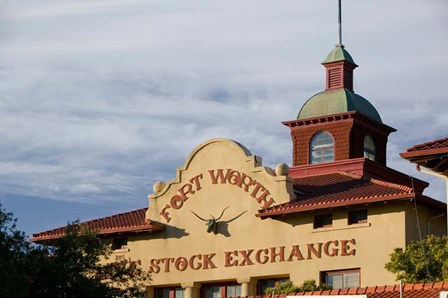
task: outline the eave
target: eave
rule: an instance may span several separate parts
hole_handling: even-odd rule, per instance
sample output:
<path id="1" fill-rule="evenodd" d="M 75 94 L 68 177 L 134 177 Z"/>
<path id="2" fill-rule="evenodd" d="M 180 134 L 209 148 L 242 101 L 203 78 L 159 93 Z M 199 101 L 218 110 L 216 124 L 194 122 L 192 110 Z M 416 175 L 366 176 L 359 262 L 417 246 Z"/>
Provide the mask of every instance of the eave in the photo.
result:
<path id="1" fill-rule="evenodd" d="M 288 209 L 276 210 L 272 211 L 266 210 L 261 210 L 255 215 L 261 219 L 270 218 L 274 218 L 285 215 L 291 214 L 295 214 L 312 211 L 316 211 L 350 206 L 363 205 L 375 203 L 386 203 L 392 201 L 404 201 L 408 200 L 410 201 L 417 200 L 417 203 L 438 209 L 442 212 L 446 211 L 446 204 L 442 202 L 423 195 L 412 193 L 408 193 L 402 194 L 383 196 L 379 197 L 364 198 L 361 200 L 352 200 L 332 202 L 326 202 L 319 205 L 299 206 Z M 275 206 L 270 208 L 275 208 Z"/>
<path id="2" fill-rule="evenodd" d="M 163 224 L 152 222 L 151 224 L 142 226 L 130 227 L 117 228 L 111 229 L 98 230 L 94 230 L 98 237 L 104 237 L 116 235 L 124 235 L 141 234 L 148 233 L 148 234 L 165 230 L 165 226 Z M 37 236 L 30 238 L 30 242 L 35 242 L 37 243 L 60 238 L 65 235 L 65 228 L 60 228 L 61 232 L 46 236 Z"/>
<path id="3" fill-rule="evenodd" d="M 401 157 L 408 160 L 413 163 L 431 170 L 435 172 L 443 175 L 448 176 L 448 147 L 444 147 L 430 148 L 432 144 L 434 147 L 439 142 L 443 142 L 442 145 L 446 143 L 446 139 L 429 142 L 424 144 L 417 145 L 408 149 L 404 152 L 400 153 Z M 425 147 L 430 147 L 426 149 Z"/>

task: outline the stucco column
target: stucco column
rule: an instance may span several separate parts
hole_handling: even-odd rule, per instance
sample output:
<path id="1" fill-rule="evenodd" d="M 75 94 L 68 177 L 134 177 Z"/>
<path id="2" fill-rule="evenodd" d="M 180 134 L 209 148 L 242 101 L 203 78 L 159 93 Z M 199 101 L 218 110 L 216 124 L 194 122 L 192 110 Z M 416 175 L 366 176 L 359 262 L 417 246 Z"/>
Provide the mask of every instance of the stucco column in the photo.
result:
<path id="1" fill-rule="evenodd" d="M 253 281 L 250 277 L 241 277 L 236 279 L 239 284 L 241 284 L 241 296 L 245 297 L 243 296 L 255 295 L 254 285 L 255 285 Z"/>
<path id="2" fill-rule="evenodd" d="M 185 289 L 185 298 L 193 298 L 193 288 L 191 287 L 187 287 L 183 288 Z"/>
<path id="3" fill-rule="evenodd" d="M 185 298 L 199 298 L 199 291 L 200 285 L 196 284 L 198 283 L 190 282 L 185 282 L 187 283 L 182 283 L 181 286 L 184 289 L 185 293 Z"/>

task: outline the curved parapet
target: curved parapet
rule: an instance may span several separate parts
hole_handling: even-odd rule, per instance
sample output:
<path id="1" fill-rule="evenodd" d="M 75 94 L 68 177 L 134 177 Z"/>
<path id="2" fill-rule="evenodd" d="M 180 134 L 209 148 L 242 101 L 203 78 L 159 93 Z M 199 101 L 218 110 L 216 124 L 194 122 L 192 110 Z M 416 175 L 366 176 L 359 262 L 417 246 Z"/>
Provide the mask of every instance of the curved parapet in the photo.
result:
<path id="1" fill-rule="evenodd" d="M 195 148 L 186 160 L 183 166 L 177 169 L 175 179 L 165 182 L 157 181 L 153 187 L 153 193 L 148 196 L 150 202 L 146 218 L 164 223 L 175 223 L 174 218 L 181 218 L 183 213 L 194 209 L 205 214 L 218 213 L 228 206 L 233 205 L 235 210 L 241 206 L 243 211 L 250 210 L 255 214 L 258 210 L 276 204 L 288 202 L 294 198 L 292 179 L 288 175 L 288 167 L 283 164 L 279 165 L 276 170 L 263 166 L 261 158 L 252 154 L 246 147 L 232 140 L 219 138 L 206 141 Z"/>

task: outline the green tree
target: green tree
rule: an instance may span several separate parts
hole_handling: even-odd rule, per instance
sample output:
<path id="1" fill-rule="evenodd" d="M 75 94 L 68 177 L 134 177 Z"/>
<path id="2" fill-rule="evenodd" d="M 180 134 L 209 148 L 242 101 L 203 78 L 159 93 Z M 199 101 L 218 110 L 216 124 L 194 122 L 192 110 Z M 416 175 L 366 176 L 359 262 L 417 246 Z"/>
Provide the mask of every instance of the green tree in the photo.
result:
<path id="1" fill-rule="evenodd" d="M 300 287 L 300 291 L 304 292 L 311 291 L 324 290 L 328 290 L 332 289 L 332 286 L 324 284 L 320 285 L 316 285 L 316 281 L 312 279 L 308 280 L 305 280 L 301 286 Z"/>
<path id="2" fill-rule="evenodd" d="M 113 260 L 109 260 L 112 250 L 97 235 L 86 226 L 75 222 L 68 225 L 64 236 L 42 245 L 34 245 L 29 242 L 23 232 L 16 230 L 16 221 L 11 213 L 7 213 L 0 207 L 0 297 L 46 297 L 50 298 L 101 297 L 145 297 L 146 285 L 151 281 L 149 273 L 143 271 L 137 263 L 123 257 L 117 257 Z"/>
<path id="3" fill-rule="evenodd" d="M 295 286 L 292 282 L 291 280 L 282 281 L 278 283 L 275 287 L 266 289 L 265 292 L 266 295 L 269 295 L 273 293 L 276 294 L 285 294 L 299 292 L 304 292 L 322 290 L 326 290 L 331 289 L 331 286 L 325 285 L 316 285 L 316 281 L 312 279 L 308 280 L 305 280 L 301 286 Z"/>
<path id="4" fill-rule="evenodd" d="M 0 203 L 0 297 L 26 297 L 26 288 L 27 280 L 25 272 L 26 270 L 26 262 L 30 246 L 23 232 L 18 231 L 16 228 L 17 219 L 14 218 L 12 213 L 6 212 Z"/>
<path id="5" fill-rule="evenodd" d="M 422 241 L 415 241 L 409 244 L 404 251 L 402 248 L 395 248 L 392 254 L 389 262 L 385 264 L 385 268 L 396 275 L 396 280 L 401 280 L 410 283 L 430 282 L 443 281 L 448 281 L 448 238 L 445 236 L 438 236 L 430 235 Z"/>
<path id="6" fill-rule="evenodd" d="M 145 287 L 150 280 L 150 275 L 142 270 L 136 263 L 121 256 L 112 261 L 108 261 L 112 250 L 91 230 L 86 226 L 75 222 L 67 225 L 65 236 L 54 240 L 30 253 L 31 280 L 30 291 L 33 297 L 145 297 Z"/>

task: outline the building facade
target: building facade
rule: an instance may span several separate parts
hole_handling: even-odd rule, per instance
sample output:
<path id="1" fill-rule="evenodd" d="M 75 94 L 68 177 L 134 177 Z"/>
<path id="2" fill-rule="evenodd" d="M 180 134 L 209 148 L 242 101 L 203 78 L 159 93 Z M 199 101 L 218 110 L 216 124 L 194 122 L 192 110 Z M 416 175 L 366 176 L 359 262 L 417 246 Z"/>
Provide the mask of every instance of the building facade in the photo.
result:
<path id="1" fill-rule="evenodd" d="M 353 73 L 357 65 L 342 45 L 337 45 L 323 62 L 326 69 L 326 90 L 311 97 L 300 109 L 297 119 L 283 123 L 291 130 L 293 162 L 291 166 L 281 163 L 273 169 L 263 166 L 262 159 L 237 142 L 225 139 L 213 139 L 200 144 L 177 170 L 173 180 L 154 183 L 147 208 L 86 222 L 102 236 L 109 240 L 116 254 L 120 254 L 140 262 L 152 275 L 152 283 L 148 287 L 148 297 L 165 298 L 202 298 L 244 296 L 262 294 L 279 281 L 290 279 L 297 285 L 308 279 L 332 285 L 334 289 L 394 284 L 395 277 L 383 268 L 394 248 L 401 247 L 428 234 L 446 235 L 446 204 L 423 195 L 423 191 L 429 184 L 386 167 L 387 136 L 396 130 L 383 123 L 379 113 L 369 101 L 353 91 Z M 64 227 L 33 235 L 36 242 L 62 236 Z"/>

